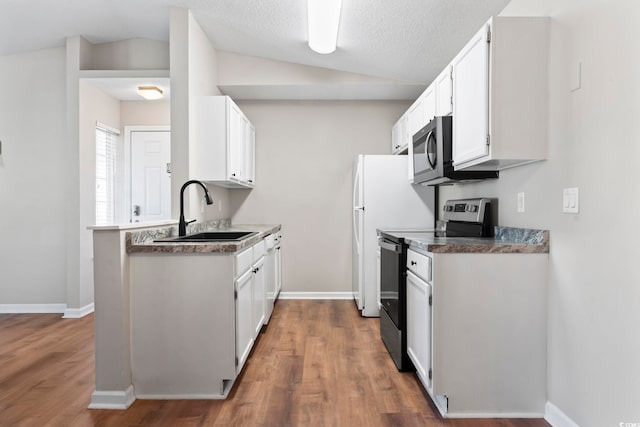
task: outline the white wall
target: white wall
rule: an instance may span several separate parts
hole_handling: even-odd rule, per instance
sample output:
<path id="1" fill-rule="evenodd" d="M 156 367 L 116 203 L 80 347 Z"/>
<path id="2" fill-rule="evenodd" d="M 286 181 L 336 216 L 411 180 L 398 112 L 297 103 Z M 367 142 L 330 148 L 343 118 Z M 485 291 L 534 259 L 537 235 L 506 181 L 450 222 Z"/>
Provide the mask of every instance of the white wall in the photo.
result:
<path id="1" fill-rule="evenodd" d="M 189 156 L 190 134 L 189 114 L 191 97 L 201 95 L 222 95 L 216 86 L 217 78 L 217 52 L 189 10 L 171 7 L 170 16 L 171 87 L 172 93 L 171 110 L 172 206 L 172 218 L 179 218 L 179 195 L 181 187 L 189 178 Z M 185 217 L 205 220 L 229 217 L 229 189 L 208 185 L 215 202 L 214 206 L 205 208 L 205 213 L 200 213 L 200 201 L 202 197 L 202 190 L 193 184 L 185 193 Z M 217 208 L 222 203 L 222 212 Z"/>
<path id="2" fill-rule="evenodd" d="M 79 86 L 79 155 L 80 159 L 79 166 L 80 180 L 79 184 L 80 204 L 81 205 L 79 230 L 80 240 L 80 276 L 78 300 L 76 307 L 83 307 L 94 301 L 93 276 L 93 245 L 92 232 L 86 228 L 95 224 L 95 195 L 96 121 L 115 129 L 120 129 L 120 102 L 84 81 L 80 79 Z M 123 147 L 124 138 L 120 137 L 120 146 Z M 120 210 L 116 205 L 116 211 Z"/>
<path id="3" fill-rule="evenodd" d="M 550 54 L 549 160 L 543 162 L 502 172 L 497 182 L 441 188 L 440 200 L 471 196 L 490 196 L 499 198 L 499 221 L 501 225 L 551 229 L 549 313 L 549 400 L 582 427 L 618 426 L 621 422 L 640 423 L 640 335 L 640 272 L 635 267 L 638 252 L 635 241 L 640 200 L 637 196 L 640 171 L 636 164 L 640 154 L 640 79 L 640 39 L 638 29 L 640 18 L 640 3 L 629 0 L 600 1 L 596 0 L 513 0 L 503 15 L 548 15 L 552 16 Z M 562 214 L 562 189 L 568 187 L 580 187 L 580 214 Z M 582 63 L 582 84 L 579 90 L 570 92 L 570 83 L 578 68 L 578 63 Z M 525 192 L 526 213 L 516 213 L 516 192 Z"/>
<path id="4" fill-rule="evenodd" d="M 391 126 L 409 106 L 408 102 L 284 101 L 242 101 L 237 103 L 256 128 L 256 188 L 252 190 L 231 190 L 232 223 L 280 223 L 286 240 L 283 249 L 283 291 L 334 292 L 351 290 L 351 250 L 352 164 L 358 154 L 390 154 L 390 140 Z"/>
<path id="5" fill-rule="evenodd" d="M 64 103 L 65 95 L 65 48 L 55 48 L 8 56 L 0 56 L 0 139 L 3 143 L 0 164 L 0 304 L 64 304 L 66 296 L 66 243 L 65 226 L 67 193 L 65 172 L 67 165 L 65 146 L 66 127 Z"/>

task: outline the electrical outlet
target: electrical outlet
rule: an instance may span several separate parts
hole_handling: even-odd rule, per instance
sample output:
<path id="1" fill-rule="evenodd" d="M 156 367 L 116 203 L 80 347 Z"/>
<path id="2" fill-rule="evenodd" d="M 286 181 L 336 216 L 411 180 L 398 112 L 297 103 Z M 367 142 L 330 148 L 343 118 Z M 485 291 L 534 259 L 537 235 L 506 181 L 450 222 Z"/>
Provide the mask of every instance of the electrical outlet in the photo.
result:
<path id="1" fill-rule="evenodd" d="M 205 206 L 205 202 L 204 198 L 201 198 L 200 201 L 200 213 L 204 213 Z"/>
<path id="2" fill-rule="evenodd" d="M 222 212 L 222 203 L 220 199 L 218 202 L 218 208 L 219 212 Z"/>
<path id="3" fill-rule="evenodd" d="M 517 193 L 517 211 L 518 213 L 522 213 L 525 212 L 525 194 L 524 192 L 521 192 Z"/>
<path id="4" fill-rule="evenodd" d="M 579 213 L 579 188 L 565 188 L 563 191 L 563 213 Z"/>

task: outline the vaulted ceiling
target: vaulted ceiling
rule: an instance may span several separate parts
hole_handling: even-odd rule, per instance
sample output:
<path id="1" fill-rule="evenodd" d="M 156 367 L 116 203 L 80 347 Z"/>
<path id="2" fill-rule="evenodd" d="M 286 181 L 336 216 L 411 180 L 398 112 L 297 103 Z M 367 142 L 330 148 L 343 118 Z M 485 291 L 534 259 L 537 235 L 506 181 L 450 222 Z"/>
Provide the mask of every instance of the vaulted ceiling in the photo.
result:
<path id="1" fill-rule="evenodd" d="M 169 41 L 169 7 L 174 6 L 190 9 L 217 49 L 236 53 L 408 82 L 428 83 L 437 75 L 489 16 L 499 13 L 510 0 L 343 0 L 337 51 L 328 55 L 320 55 L 311 51 L 306 44 L 306 0 L 1 0 L 0 5 L 0 54 L 5 55 L 63 45 L 67 36 L 81 35 L 94 44 L 133 38 L 144 38 Z"/>

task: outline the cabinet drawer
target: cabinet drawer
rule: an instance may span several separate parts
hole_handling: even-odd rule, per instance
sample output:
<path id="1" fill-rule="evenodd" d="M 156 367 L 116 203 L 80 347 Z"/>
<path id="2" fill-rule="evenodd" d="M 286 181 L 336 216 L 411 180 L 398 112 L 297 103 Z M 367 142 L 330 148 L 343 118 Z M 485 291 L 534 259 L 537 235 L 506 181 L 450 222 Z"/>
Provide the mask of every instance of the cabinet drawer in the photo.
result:
<path id="1" fill-rule="evenodd" d="M 251 267 L 253 261 L 252 248 L 249 248 L 235 255 L 235 266 L 234 277 L 238 277 L 240 276 Z"/>
<path id="2" fill-rule="evenodd" d="M 265 242 L 266 241 L 262 240 L 261 241 L 257 243 L 252 247 L 253 249 L 253 262 L 257 262 L 260 258 L 264 256 L 265 252 Z"/>
<path id="3" fill-rule="evenodd" d="M 411 271 L 424 280 L 431 282 L 431 269 L 432 267 L 431 262 L 431 258 L 425 255 L 416 252 L 408 249 L 407 256 L 407 263 L 406 265 L 407 269 Z"/>

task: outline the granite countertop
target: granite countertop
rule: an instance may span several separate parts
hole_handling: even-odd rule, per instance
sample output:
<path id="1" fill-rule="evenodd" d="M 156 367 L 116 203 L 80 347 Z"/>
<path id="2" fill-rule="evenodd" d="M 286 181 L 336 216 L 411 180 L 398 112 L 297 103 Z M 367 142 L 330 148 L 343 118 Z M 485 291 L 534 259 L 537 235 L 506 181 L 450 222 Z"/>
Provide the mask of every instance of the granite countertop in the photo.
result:
<path id="1" fill-rule="evenodd" d="M 398 237 L 402 237 L 409 246 L 413 248 L 433 253 L 492 253 L 496 254 L 511 253 L 549 253 L 549 230 L 540 230 L 495 226 L 494 231 L 495 237 L 478 238 L 468 237 L 436 237 L 435 233 L 426 231 L 422 232 L 413 231 L 401 232 L 390 232 Z"/>
<path id="2" fill-rule="evenodd" d="M 253 245 L 268 235 L 281 230 L 281 225 L 231 225 L 229 220 L 217 220 L 189 225 L 188 235 L 208 231 L 249 231 L 258 233 L 238 241 L 204 242 L 156 242 L 154 241 L 178 236 L 177 226 L 155 228 L 132 232 L 127 232 L 125 238 L 128 253 L 232 253 Z"/>

